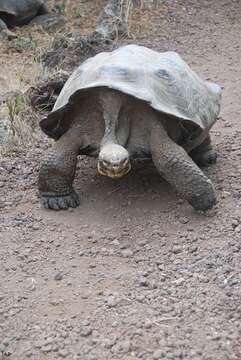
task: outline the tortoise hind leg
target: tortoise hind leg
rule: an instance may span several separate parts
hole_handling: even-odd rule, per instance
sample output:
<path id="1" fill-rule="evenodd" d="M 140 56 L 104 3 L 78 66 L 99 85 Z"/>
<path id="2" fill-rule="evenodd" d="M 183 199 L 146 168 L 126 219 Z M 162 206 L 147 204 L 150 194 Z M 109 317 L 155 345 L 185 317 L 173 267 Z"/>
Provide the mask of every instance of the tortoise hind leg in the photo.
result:
<path id="1" fill-rule="evenodd" d="M 203 167 L 209 166 L 216 163 L 217 158 L 217 154 L 215 150 L 214 151 L 212 147 L 210 135 L 208 135 L 201 145 L 191 151 L 189 155 L 198 166 Z"/>
<path id="2" fill-rule="evenodd" d="M 6 40 L 4 39 L 9 40 L 16 38 L 17 38 L 17 35 L 13 33 L 13 32 L 9 30 L 5 22 L 0 18 L 0 41 L 1 39 Z"/>
<path id="3" fill-rule="evenodd" d="M 47 154 L 40 168 L 38 182 L 38 186 L 42 202 L 45 208 L 57 210 L 66 209 L 70 207 L 76 208 L 79 204 L 79 198 L 72 186 L 76 169 L 77 158 L 81 144 L 81 140 L 76 129 L 71 129 L 61 137 L 54 145 Z"/>
<path id="4" fill-rule="evenodd" d="M 185 199 L 197 210 L 208 210 L 216 203 L 216 199 L 213 187 L 211 182 L 192 160 L 184 149 L 171 140 L 164 129 L 161 124 L 154 126 L 151 135 L 151 152 L 153 161 L 158 171 L 175 189 L 181 196 Z"/>

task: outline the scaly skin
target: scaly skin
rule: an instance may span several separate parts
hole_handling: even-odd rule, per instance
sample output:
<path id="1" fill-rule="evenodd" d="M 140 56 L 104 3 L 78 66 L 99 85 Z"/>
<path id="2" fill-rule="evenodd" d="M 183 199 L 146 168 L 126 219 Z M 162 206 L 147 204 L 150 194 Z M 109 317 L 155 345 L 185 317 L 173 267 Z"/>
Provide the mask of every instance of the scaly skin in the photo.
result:
<path id="1" fill-rule="evenodd" d="M 42 201 L 45 208 L 57 210 L 66 209 L 70 207 L 76 208 L 79 204 L 79 198 L 72 186 L 74 180 L 76 168 L 77 158 L 81 144 L 81 139 L 79 135 L 79 130 L 72 128 L 58 140 L 46 155 L 46 157 L 43 162 L 40 169 L 38 181 L 38 186 Z"/>
<path id="2" fill-rule="evenodd" d="M 206 139 L 205 139 L 203 143 L 193 150 L 191 151 L 190 156 L 197 165 L 201 167 L 206 167 L 216 163 L 217 158 L 217 154 L 216 151 L 214 151 L 212 147 L 210 135 L 208 135 Z"/>
<path id="3" fill-rule="evenodd" d="M 172 141 L 168 136 L 164 128 L 159 124 L 153 128 L 151 136 L 151 149 L 153 161 L 158 171 L 175 189 L 180 196 L 188 201 L 192 205 L 194 209 L 204 211 L 212 208 L 216 201 L 214 190 L 211 182 L 198 167 L 189 156 L 184 149 Z"/>
<path id="4" fill-rule="evenodd" d="M 160 174 L 170 183 L 181 196 L 185 199 L 197 210 L 206 210 L 211 208 L 215 204 L 216 200 L 214 190 L 211 182 L 194 162 L 195 161 L 202 164 L 208 164 L 216 160 L 216 155 L 213 151 L 210 143 L 210 139 L 208 136 L 201 145 L 191 152 L 190 157 L 186 151 L 168 136 L 167 132 L 153 110 L 151 109 L 145 113 L 153 124 L 153 128 L 149 139 L 152 158 L 155 165 Z M 42 199 L 43 205 L 47 208 L 58 210 L 70 207 L 75 207 L 79 205 L 79 200 L 77 195 L 74 191 L 72 185 L 74 179 L 77 159 L 82 143 L 81 137 L 85 134 L 85 130 L 79 127 L 83 125 L 81 120 L 79 126 L 75 124 L 57 141 L 46 157 L 41 167 L 39 175 L 39 189 Z M 125 149 L 125 141 L 119 145 L 116 135 L 116 129 L 118 122 L 118 117 L 125 98 L 116 91 L 108 90 L 101 92 L 100 101 L 103 107 L 103 119 L 105 123 L 105 132 L 100 145 L 100 150 L 98 162 L 98 168 L 100 173 L 111 177 L 120 177 L 130 170 L 129 152 Z"/>

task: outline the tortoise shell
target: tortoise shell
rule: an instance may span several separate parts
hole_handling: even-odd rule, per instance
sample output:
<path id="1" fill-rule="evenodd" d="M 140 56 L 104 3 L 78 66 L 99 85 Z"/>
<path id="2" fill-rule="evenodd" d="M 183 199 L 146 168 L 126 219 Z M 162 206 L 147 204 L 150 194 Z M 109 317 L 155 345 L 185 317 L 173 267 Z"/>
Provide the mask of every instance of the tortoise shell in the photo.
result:
<path id="1" fill-rule="evenodd" d="M 78 67 L 69 78 L 65 84 L 56 102 L 52 111 L 47 118 L 41 121 L 40 125 L 43 131 L 51 137 L 56 139 L 66 132 L 71 124 L 69 117 L 64 116 L 76 101 L 81 101 L 81 97 L 87 96 L 97 88 L 106 87 L 114 89 L 146 102 L 154 109 L 158 111 L 172 116 L 180 120 L 184 120 L 191 123 L 201 130 L 208 131 L 216 121 L 220 110 L 221 96 L 221 90 L 220 86 L 214 83 L 202 80 L 182 59 L 176 52 L 168 52 L 160 53 L 145 47 L 136 45 L 128 45 L 119 48 L 111 52 L 103 52 L 87 60 Z"/>
<path id="2" fill-rule="evenodd" d="M 0 0 L 0 18 L 1 18 L 3 14 L 4 20 L 5 20 L 12 25 L 17 25 L 23 23 L 29 19 L 33 18 L 38 12 L 39 8 L 44 4 L 44 0 Z"/>

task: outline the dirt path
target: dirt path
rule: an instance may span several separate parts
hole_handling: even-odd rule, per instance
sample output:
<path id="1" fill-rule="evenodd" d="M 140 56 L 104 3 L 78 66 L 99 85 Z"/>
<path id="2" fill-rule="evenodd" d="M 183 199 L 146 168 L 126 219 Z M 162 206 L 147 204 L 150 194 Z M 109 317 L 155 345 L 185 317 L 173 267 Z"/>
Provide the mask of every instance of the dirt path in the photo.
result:
<path id="1" fill-rule="evenodd" d="M 137 42 L 162 51 L 169 49 L 178 51 L 183 57 L 202 77 L 219 82 L 224 87 L 223 94 L 222 117 L 212 132 L 214 144 L 219 154 L 218 163 L 207 171 L 215 186 L 219 202 L 215 208 L 205 215 L 196 214 L 189 205 L 178 198 L 167 184 L 160 179 L 153 168 L 140 166 L 123 180 L 117 182 L 98 177 L 94 160 L 84 159 L 79 163 L 75 186 L 82 199 L 81 207 L 73 211 L 63 212 L 46 211 L 41 208 L 37 197 L 36 180 L 41 155 L 47 145 L 42 141 L 24 156 L 2 159 L 0 163 L 0 336 L 0 359 L 23 360 L 50 360 L 64 358 L 70 360 L 130 360 L 134 359 L 241 360 L 240 285 L 241 189 L 240 177 L 241 173 L 241 128 L 239 123 L 241 110 L 240 92 L 241 74 L 240 70 L 241 42 L 240 1 L 223 0 L 215 1 L 196 0 L 176 1 L 171 0 L 160 6 L 160 11 L 148 10 L 136 11 L 133 21 L 133 31 Z"/>

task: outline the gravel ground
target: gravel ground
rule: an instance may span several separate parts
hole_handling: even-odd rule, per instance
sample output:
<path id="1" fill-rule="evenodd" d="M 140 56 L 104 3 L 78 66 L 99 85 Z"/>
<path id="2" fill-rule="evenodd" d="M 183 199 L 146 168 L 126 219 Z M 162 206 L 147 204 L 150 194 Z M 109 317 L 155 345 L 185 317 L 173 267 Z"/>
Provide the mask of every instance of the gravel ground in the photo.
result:
<path id="1" fill-rule="evenodd" d="M 39 204 L 36 183 L 40 159 L 50 142 L 42 136 L 30 150 L 12 157 L 1 158 L 0 165 L 0 360 L 53 360 L 57 359 L 78 360 L 156 360 L 160 359 L 211 360 L 241 360 L 241 274 L 240 270 L 241 230 L 241 163 L 240 90 L 241 74 L 240 70 L 241 42 L 240 1 L 222 0 L 217 1 L 197 0 L 174 1 L 170 0 L 156 8 L 152 7 L 135 11 L 132 21 L 133 42 L 144 44 L 160 51 L 175 50 L 204 78 L 216 81 L 224 87 L 221 117 L 212 132 L 213 141 L 219 155 L 217 164 L 205 171 L 212 180 L 217 193 L 218 203 L 215 208 L 205 214 L 196 213 L 188 204 L 177 197 L 167 183 L 161 180 L 153 167 L 137 164 L 134 171 L 118 182 L 97 176 L 95 160 L 83 158 L 79 162 L 75 186 L 82 199 L 80 207 L 72 211 L 58 212 L 44 210 Z M 10 53 L 12 63 L 20 55 Z M 11 65 L 5 67 L 11 73 Z"/>

